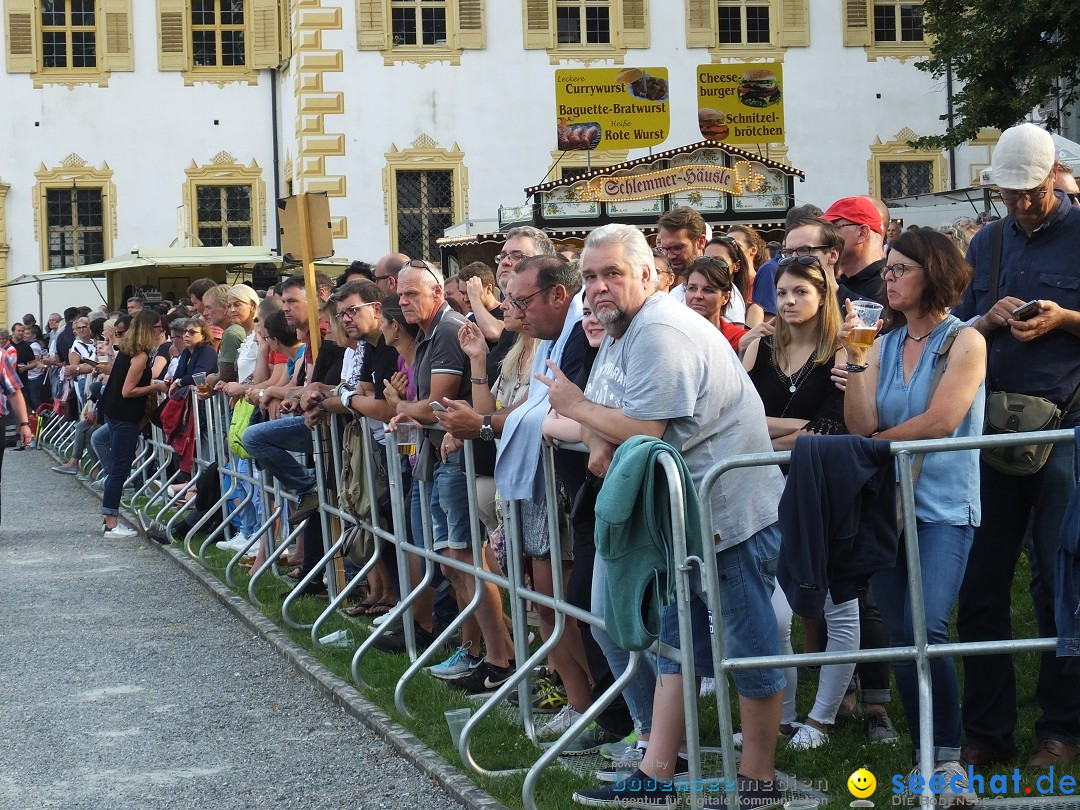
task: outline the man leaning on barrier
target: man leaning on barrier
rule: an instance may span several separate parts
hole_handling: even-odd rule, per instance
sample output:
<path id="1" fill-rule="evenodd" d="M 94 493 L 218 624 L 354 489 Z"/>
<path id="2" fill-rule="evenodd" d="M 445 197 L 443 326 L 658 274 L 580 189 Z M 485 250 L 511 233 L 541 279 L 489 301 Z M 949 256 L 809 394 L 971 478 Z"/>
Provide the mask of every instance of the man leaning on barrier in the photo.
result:
<path id="1" fill-rule="evenodd" d="M 586 241 L 581 263 L 587 301 L 608 331 L 584 393 L 559 371 L 548 381 L 552 408 L 581 424 L 590 453 L 590 470 L 604 475 L 618 444 L 641 434 L 659 437 L 681 451 L 696 486 L 723 457 L 772 451 L 762 403 L 734 352 L 715 328 L 668 296 L 653 293 L 653 255 L 641 232 L 632 226 L 606 225 L 593 231 Z M 780 539 L 776 510 L 783 484 L 779 469 L 771 466 L 734 469 L 721 477 L 709 496 L 714 522 L 723 629 L 727 651 L 731 658 L 779 655 L 778 629 L 770 603 Z M 664 806 L 676 803 L 676 792 L 663 782 L 672 778 L 685 729 L 680 666 L 662 657 L 653 702 L 651 738 L 637 774 L 611 787 L 575 793 L 575 801 L 590 806 Z M 781 803 L 773 763 L 785 680 L 781 669 L 772 667 L 734 672 L 745 736 L 738 784 L 741 807 L 765 808 Z M 692 599 L 696 675 L 712 675 L 708 614 L 701 595 Z M 675 646 L 679 645 L 676 605 L 665 607 L 660 640 Z M 604 566 L 597 566 L 594 576 L 604 576 Z"/>

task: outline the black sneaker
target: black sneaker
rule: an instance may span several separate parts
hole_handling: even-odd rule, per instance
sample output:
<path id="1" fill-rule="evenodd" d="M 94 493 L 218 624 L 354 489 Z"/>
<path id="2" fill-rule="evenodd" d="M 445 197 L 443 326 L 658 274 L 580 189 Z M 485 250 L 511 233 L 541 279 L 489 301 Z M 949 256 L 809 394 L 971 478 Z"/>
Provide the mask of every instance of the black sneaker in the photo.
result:
<path id="1" fill-rule="evenodd" d="M 782 805 L 784 800 L 775 780 L 756 780 L 740 774 L 737 776 L 738 782 L 739 799 L 737 805 L 732 804 L 729 793 L 719 799 L 707 800 L 703 806 L 703 810 L 765 810 Z"/>
<path id="2" fill-rule="evenodd" d="M 574 802 L 589 807 L 623 807 L 651 809 L 674 807 L 677 803 L 677 795 L 670 780 L 658 781 L 637 770 L 631 777 L 612 785 L 587 791 L 576 791 L 573 795 Z"/>
<path id="3" fill-rule="evenodd" d="M 396 653 L 406 651 L 404 628 L 399 626 L 380 635 L 373 645 L 377 650 Z M 437 636 L 427 631 L 418 624 L 414 624 L 416 642 L 418 649 L 423 649 L 431 645 Z"/>
<path id="4" fill-rule="evenodd" d="M 290 515 L 288 521 L 289 525 L 296 526 L 313 514 L 319 510 L 319 496 L 317 491 L 312 491 L 302 495 L 296 508 Z"/>
<path id="5" fill-rule="evenodd" d="M 443 682 L 452 688 L 472 694 L 479 694 L 493 692 L 501 686 L 514 674 L 515 668 L 512 661 L 508 667 L 500 667 L 485 661 L 467 673 L 452 679 L 447 679 Z"/>
<path id="6" fill-rule="evenodd" d="M 147 528 L 146 534 L 151 539 L 163 545 L 171 545 L 172 539 L 169 534 L 166 525 L 157 521 L 151 521 Z"/>
<path id="7" fill-rule="evenodd" d="M 601 769 L 595 771 L 594 776 L 599 781 L 609 783 L 616 782 L 618 779 L 617 771 L 613 763 L 611 766 Z M 681 753 L 677 758 L 673 779 L 687 779 L 689 776 L 689 771 L 688 760 Z"/>

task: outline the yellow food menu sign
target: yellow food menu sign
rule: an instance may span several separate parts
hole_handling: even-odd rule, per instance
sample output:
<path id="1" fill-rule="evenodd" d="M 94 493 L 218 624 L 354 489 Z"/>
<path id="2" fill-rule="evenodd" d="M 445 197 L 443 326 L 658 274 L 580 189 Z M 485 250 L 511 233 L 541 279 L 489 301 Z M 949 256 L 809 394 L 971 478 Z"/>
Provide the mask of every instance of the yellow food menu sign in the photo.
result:
<path id="1" fill-rule="evenodd" d="M 668 137 L 670 121 L 668 73 L 666 68 L 599 68 L 556 71 L 557 140 L 559 150 L 594 150 L 601 151 L 653 146 L 661 143 Z"/>
<path id="2" fill-rule="evenodd" d="M 778 63 L 745 63 L 741 64 L 708 64 L 697 67 L 698 107 L 698 123 L 703 138 L 734 144 L 756 144 L 785 141 L 782 65 Z"/>

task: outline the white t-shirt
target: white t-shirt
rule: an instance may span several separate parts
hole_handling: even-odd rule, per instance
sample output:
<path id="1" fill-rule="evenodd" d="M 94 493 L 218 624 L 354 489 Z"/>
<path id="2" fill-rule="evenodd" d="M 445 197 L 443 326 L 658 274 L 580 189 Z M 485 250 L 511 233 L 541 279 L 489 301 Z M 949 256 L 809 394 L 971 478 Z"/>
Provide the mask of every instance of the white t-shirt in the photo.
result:
<path id="1" fill-rule="evenodd" d="M 733 286 L 731 297 L 723 313 L 723 317 L 730 322 L 740 324 L 745 324 L 746 320 L 746 302 L 737 286 Z"/>
<path id="2" fill-rule="evenodd" d="M 700 484 L 707 472 L 721 461 L 736 455 L 772 452 L 762 401 L 727 340 L 712 324 L 668 295 L 653 294 L 631 321 L 626 333 L 618 340 L 605 336 L 584 393 L 589 400 L 621 410 L 628 417 L 641 420 L 668 420 L 663 440 L 681 451 L 695 484 Z M 783 478 L 777 466 L 738 468 L 722 475 L 712 490 L 713 530 L 721 536 L 720 550 L 739 544 L 777 520 L 777 506 L 783 490 Z"/>
<path id="3" fill-rule="evenodd" d="M 245 339 L 239 347 L 236 359 L 236 368 L 238 381 L 243 382 L 252 377 L 254 372 L 259 352 L 259 348 L 255 338 L 255 333 L 253 330 Z"/>

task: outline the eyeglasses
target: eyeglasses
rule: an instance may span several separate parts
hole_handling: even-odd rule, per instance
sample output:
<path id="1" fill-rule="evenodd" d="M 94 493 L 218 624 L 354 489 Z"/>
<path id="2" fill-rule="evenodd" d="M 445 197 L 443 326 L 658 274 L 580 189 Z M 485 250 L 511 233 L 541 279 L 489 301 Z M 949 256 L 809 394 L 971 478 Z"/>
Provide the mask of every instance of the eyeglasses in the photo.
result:
<path id="1" fill-rule="evenodd" d="M 999 189 L 999 194 L 1004 201 L 1012 203 L 1018 201 L 1022 196 L 1030 205 L 1044 200 L 1049 192 L 1049 188 L 1043 187 L 1042 188 L 1023 190 L 1011 190 Z"/>
<path id="2" fill-rule="evenodd" d="M 520 312 L 525 312 L 533 298 L 539 294 L 553 288 L 551 286 L 544 287 L 523 298 L 517 298 L 510 296 L 507 299 L 509 305 Z"/>
<path id="3" fill-rule="evenodd" d="M 127 329 L 119 330 L 114 329 L 114 333 L 117 337 L 121 337 L 125 334 L 126 334 Z"/>
<path id="4" fill-rule="evenodd" d="M 343 320 L 347 319 L 352 321 L 360 310 L 366 307 L 371 306 L 378 302 L 369 302 L 351 306 L 338 312 L 338 317 Z"/>
<path id="5" fill-rule="evenodd" d="M 793 256 L 806 257 L 810 255 L 813 251 L 827 251 L 831 248 L 826 245 L 814 245 L 810 246 L 802 246 L 795 248 L 783 248 L 779 251 L 781 258 L 788 258 Z"/>
<path id="6" fill-rule="evenodd" d="M 687 243 L 677 244 L 679 245 L 665 246 L 658 245 L 656 249 L 667 255 L 676 255 L 685 251 L 690 247 Z"/>
<path id="7" fill-rule="evenodd" d="M 81 325 L 77 325 L 73 328 L 78 329 L 88 329 L 90 328 L 88 324 L 83 324 Z"/>
<path id="8" fill-rule="evenodd" d="M 183 334 L 186 335 L 195 335 L 200 334 L 200 331 L 196 329 L 186 329 Z"/>
<path id="9" fill-rule="evenodd" d="M 506 259 L 510 259 L 514 262 L 518 262 L 531 256 L 519 250 L 514 250 L 507 252 L 499 252 L 494 257 L 497 263 L 501 263 Z"/>
<path id="10" fill-rule="evenodd" d="M 795 263 L 805 267 L 817 266 L 820 270 L 822 267 L 819 260 L 816 256 L 806 255 L 800 255 L 798 256 L 786 256 L 778 261 L 778 267 L 784 267 L 789 266 Z"/>
<path id="11" fill-rule="evenodd" d="M 426 261 L 417 259 L 418 260 L 411 260 L 406 266 L 416 268 L 421 268 L 427 271 L 438 284 L 444 284 L 443 280 L 439 278 Z"/>
<path id="12" fill-rule="evenodd" d="M 395 278 L 394 276 L 390 275 L 383 275 L 381 276 L 377 275 L 373 275 L 373 280 L 377 283 L 388 279 Z"/>
<path id="13" fill-rule="evenodd" d="M 880 272 L 881 279 L 885 279 L 887 273 L 891 273 L 895 279 L 900 279 L 908 270 L 912 269 L 921 268 L 922 266 L 918 264 L 897 263 L 884 266 Z"/>

